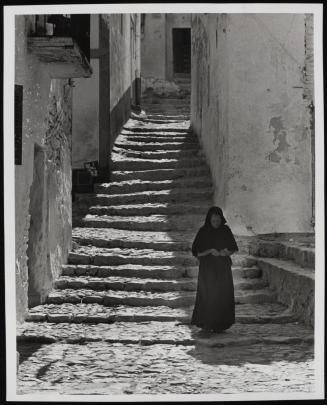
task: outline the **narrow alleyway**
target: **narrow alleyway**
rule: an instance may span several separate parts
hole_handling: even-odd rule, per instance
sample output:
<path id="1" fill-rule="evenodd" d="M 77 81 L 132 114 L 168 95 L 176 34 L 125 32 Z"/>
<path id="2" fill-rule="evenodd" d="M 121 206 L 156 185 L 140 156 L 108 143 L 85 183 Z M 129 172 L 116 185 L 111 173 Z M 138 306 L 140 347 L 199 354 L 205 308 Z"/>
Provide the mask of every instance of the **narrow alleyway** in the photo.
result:
<path id="1" fill-rule="evenodd" d="M 21 355 L 20 361 L 18 393 L 54 392 L 64 394 L 161 394 L 269 392 L 314 391 L 313 331 L 297 321 L 287 308 L 277 302 L 275 293 L 263 280 L 255 258 L 247 254 L 239 240 L 240 252 L 232 258 L 236 301 L 236 324 L 222 334 L 203 338 L 196 327 L 189 325 L 195 294 L 197 278 L 197 263 L 190 253 L 190 246 L 197 230 L 201 226 L 212 199 L 210 172 L 201 153 L 197 138 L 189 129 L 189 98 L 164 99 L 149 96 L 143 100 L 143 107 L 147 114 L 133 114 L 116 140 L 112 161 L 111 183 L 97 185 L 95 195 L 80 195 L 78 204 L 89 207 L 86 215 L 75 219 L 76 223 L 73 232 L 74 248 L 45 304 L 32 308 L 25 323 L 20 328 L 17 345 Z"/>

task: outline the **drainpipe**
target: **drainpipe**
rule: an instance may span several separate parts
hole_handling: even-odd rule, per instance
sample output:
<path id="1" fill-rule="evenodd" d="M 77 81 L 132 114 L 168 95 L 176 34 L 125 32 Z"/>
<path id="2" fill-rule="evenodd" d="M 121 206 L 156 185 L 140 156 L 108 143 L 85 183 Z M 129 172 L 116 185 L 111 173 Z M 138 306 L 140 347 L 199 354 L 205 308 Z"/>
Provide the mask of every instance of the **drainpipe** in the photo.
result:
<path id="1" fill-rule="evenodd" d="M 141 102 L 141 14 L 136 14 L 136 27 L 135 31 L 136 35 L 136 47 L 135 51 L 136 55 L 136 65 L 135 90 L 135 102 L 137 106 L 140 106 Z"/>

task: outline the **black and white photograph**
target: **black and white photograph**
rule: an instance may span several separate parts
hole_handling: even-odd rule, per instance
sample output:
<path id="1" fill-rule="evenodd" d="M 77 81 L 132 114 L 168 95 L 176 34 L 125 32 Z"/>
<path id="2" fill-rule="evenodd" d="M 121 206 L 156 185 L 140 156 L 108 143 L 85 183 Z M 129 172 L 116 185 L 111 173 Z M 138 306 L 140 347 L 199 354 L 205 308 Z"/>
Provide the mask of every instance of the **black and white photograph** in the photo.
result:
<path id="1" fill-rule="evenodd" d="M 12 401 L 100 401 L 244 401 L 324 399 L 324 148 L 322 22 L 323 6 L 319 3 L 234 4 L 200 3 L 108 4 L 53 4 L 4 7 L 4 195 L 6 334 L 6 399 Z"/>

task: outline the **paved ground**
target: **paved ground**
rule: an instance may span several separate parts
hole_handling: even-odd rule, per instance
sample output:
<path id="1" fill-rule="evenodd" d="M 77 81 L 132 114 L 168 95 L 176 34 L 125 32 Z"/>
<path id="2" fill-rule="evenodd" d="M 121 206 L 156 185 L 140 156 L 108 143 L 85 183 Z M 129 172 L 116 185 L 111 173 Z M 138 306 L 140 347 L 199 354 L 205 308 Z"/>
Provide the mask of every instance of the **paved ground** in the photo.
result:
<path id="1" fill-rule="evenodd" d="M 290 346 L 281 344 L 254 344 L 229 347 L 214 348 L 205 346 L 192 346 L 165 344 L 149 345 L 93 342 L 82 345 L 58 343 L 48 345 L 30 344 L 21 347 L 22 357 L 29 356 L 21 365 L 19 375 L 20 380 L 18 393 L 36 393 L 52 391 L 63 394 L 198 394 L 257 392 L 310 392 L 314 390 L 313 379 L 314 375 L 312 346 L 304 343 Z"/>

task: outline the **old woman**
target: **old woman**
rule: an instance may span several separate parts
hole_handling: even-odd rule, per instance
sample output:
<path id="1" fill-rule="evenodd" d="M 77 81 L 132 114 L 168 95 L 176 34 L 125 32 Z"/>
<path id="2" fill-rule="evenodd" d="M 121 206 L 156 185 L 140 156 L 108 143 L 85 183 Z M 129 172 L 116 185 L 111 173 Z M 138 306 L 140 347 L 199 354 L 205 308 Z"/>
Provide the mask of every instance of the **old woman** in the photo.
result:
<path id="1" fill-rule="evenodd" d="M 205 224 L 199 229 L 192 246 L 192 254 L 199 259 L 199 269 L 197 289 L 195 305 L 193 312 L 191 323 L 201 328 L 206 331 L 220 332 L 229 328 L 235 321 L 235 312 L 234 289 L 231 267 L 232 261 L 230 257 L 238 248 L 234 237 L 231 230 L 227 225 L 221 208 L 217 207 L 211 207 L 206 215 Z"/>

